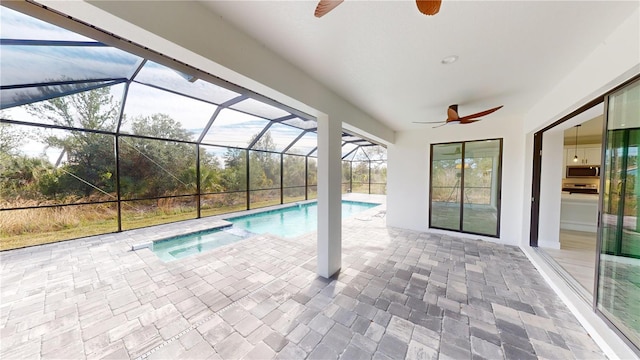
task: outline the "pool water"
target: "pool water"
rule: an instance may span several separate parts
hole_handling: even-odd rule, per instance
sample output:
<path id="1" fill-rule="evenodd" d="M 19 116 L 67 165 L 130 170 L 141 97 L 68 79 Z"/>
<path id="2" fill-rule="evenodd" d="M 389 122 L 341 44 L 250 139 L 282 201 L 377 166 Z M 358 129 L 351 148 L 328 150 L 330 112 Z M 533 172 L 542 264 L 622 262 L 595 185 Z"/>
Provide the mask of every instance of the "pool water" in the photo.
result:
<path id="1" fill-rule="evenodd" d="M 152 250 L 158 257 L 164 261 L 169 261 L 186 257 L 214 249 L 218 247 L 233 243 L 253 235 L 241 229 L 235 229 L 230 226 L 225 228 L 219 228 L 173 237 L 158 241 L 153 242 Z"/>
<path id="2" fill-rule="evenodd" d="M 288 238 L 296 237 L 317 230 L 317 203 L 309 203 L 286 208 L 226 219 L 234 224 L 234 227 L 242 228 L 250 232 L 258 234 L 269 233 L 278 236 Z M 342 201 L 342 219 L 347 218 L 357 213 L 379 205 L 368 203 L 348 201 Z"/>
<path id="3" fill-rule="evenodd" d="M 154 242 L 151 250 L 163 261 L 169 261 L 182 258 L 200 253 L 233 243 L 254 235 L 268 233 L 278 236 L 288 238 L 296 237 L 317 230 L 317 202 L 305 204 L 300 204 L 280 209 L 262 212 L 255 214 L 236 217 L 225 219 L 233 224 L 232 226 L 207 230 L 174 237 Z M 342 218 L 346 218 L 360 212 L 379 205 L 380 204 L 349 201 L 342 201 Z"/>

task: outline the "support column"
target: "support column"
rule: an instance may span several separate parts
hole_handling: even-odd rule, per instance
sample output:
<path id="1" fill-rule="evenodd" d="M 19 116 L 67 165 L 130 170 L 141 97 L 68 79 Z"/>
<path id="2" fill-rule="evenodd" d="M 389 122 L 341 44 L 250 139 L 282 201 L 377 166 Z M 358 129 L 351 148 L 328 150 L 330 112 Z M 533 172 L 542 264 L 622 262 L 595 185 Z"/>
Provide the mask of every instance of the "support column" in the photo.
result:
<path id="1" fill-rule="evenodd" d="M 318 130 L 317 142 L 318 146 L 317 155 L 318 162 L 317 166 L 318 210 L 317 253 L 317 274 L 328 279 L 341 268 L 341 170 L 341 142 L 342 126 L 341 122 L 323 115 L 317 118 Z"/>

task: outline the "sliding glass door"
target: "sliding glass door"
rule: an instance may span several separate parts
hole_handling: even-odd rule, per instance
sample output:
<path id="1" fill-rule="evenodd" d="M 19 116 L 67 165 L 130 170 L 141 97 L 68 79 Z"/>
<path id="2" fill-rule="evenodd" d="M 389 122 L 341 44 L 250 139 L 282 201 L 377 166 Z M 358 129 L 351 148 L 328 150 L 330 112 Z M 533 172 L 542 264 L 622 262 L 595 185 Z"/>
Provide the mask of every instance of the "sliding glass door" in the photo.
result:
<path id="1" fill-rule="evenodd" d="M 604 190 L 600 224 L 600 246 L 598 268 L 597 299 L 596 308 L 636 346 L 640 347 L 640 215 L 638 205 L 640 198 L 640 179 L 638 172 L 638 152 L 640 148 L 640 80 L 610 95 L 607 105 L 607 142 L 605 154 L 603 186 Z"/>
<path id="2" fill-rule="evenodd" d="M 431 157 L 430 222 L 430 227 L 476 234 L 499 237 L 501 165 L 502 138 L 484 140 L 431 145 Z"/>

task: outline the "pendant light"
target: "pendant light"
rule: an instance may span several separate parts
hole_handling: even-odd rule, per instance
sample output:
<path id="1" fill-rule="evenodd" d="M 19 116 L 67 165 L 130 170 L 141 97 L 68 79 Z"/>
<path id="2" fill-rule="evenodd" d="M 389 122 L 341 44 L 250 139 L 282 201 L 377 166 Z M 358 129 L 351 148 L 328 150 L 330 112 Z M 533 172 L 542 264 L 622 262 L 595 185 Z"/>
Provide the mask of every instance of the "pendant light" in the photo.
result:
<path id="1" fill-rule="evenodd" d="M 578 128 L 582 125 L 576 125 L 576 131 L 575 144 L 575 148 L 573 162 L 578 162 L 577 150 L 578 142 Z"/>

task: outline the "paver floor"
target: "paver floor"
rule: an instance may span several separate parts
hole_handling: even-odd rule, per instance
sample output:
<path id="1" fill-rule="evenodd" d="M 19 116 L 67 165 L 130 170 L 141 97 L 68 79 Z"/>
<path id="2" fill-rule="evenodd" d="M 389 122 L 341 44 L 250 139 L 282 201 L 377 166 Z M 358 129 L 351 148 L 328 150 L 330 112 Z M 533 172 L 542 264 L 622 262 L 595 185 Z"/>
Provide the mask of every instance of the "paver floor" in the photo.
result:
<path id="1" fill-rule="evenodd" d="M 195 256 L 164 263 L 148 249 L 132 251 L 130 246 L 171 233 L 190 231 L 210 226 L 213 220 L 204 219 L 5 252 L 1 253 L 0 335 L 2 359 L 72 358 L 227 359 L 498 359 L 585 359 L 604 358 L 603 353 L 517 247 L 385 227 L 384 207 L 376 207 L 344 221 L 342 271 L 329 280 L 316 276 L 315 233 L 291 240 L 262 235 Z"/>

